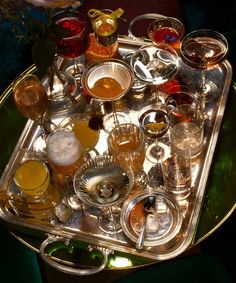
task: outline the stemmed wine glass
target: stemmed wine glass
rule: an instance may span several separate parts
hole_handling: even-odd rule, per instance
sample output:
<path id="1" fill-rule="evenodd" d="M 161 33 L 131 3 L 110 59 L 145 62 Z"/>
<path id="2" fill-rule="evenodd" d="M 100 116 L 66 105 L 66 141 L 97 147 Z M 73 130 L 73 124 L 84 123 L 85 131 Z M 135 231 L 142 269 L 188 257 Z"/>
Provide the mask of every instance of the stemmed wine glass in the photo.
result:
<path id="1" fill-rule="evenodd" d="M 139 114 L 138 118 L 140 127 L 143 131 L 146 138 L 146 147 L 145 154 L 146 158 L 144 164 L 144 168 L 147 173 L 147 182 L 150 187 L 157 187 L 163 184 L 162 178 L 161 159 L 161 155 L 163 152 L 163 148 L 164 144 L 168 142 L 169 138 L 168 132 L 169 126 L 169 118 L 167 113 L 163 105 L 154 104 L 150 104 L 142 109 Z"/>
<path id="2" fill-rule="evenodd" d="M 37 122 L 41 129 L 43 133 L 36 139 L 33 146 L 34 146 L 35 151 L 42 152 L 44 153 L 46 149 L 45 139 L 48 132 L 45 123 L 45 119 L 49 105 L 49 102 L 47 94 L 41 82 L 36 75 L 32 74 L 23 74 L 17 78 L 13 83 L 13 94 L 14 102 L 18 110 L 21 114 L 27 118 Z"/>
<path id="3" fill-rule="evenodd" d="M 228 43 L 225 37 L 220 33 L 216 31 L 208 29 L 199 29 L 201 30 L 196 30 L 186 35 L 183 39 L 181 43 L 180 50 L 182 60 L 188 65 L 193 68 L 200 70 L 200 83 L 198 92 L 201 94 L 201 98 L 205 101 L 210 100 L 213 96 L 216 89 L 216 84 L 212 81 L 208 79 L 206 75 L 206 71 L 210 70 L 217 67 L 225 58 L 227 54 L 228 50 Z"/>
<path id="4" fill-rule="evenodd" d="M 172 17 L 164 17 L 156 20 L 152 22 L 151 23 L 148 27 L 148 34 L 153 43 L 164 43 L 170 46 L 176 50 L 177 52 L 179 51 L 181 39 L 182 39 L 185 32 L 185 29 L 183 23 L 177 19 Z"/>
<path id="5" fill-rule="evenodd" d="M 82 202 L 90 206 L 93 206 L 101 208 L 108 208 L 109 212 L 108 214 L 103 212 L 102 216 L 98 218 L 99 228 L 104 232 L 108 234 L 115 234 L 121 231 L 120 216 L 113 212 L 112 207 L 121 203 L 131 190 L 133 183 L 133 177 L 131 173 L 126 173 L 124 169 L 114 161 L 114 157 L 107 155 L 102 156 L 97 156 L 93 159 L 88 160 L 77 172 L 74 177 L 74 189 L 76 194 Z"/>
<path id="6" fill-rule="evenodd" d="M 79 12 L 75 10 L 62 10 L 52 15 L 52 20 L 55 26 L 55 32 L 52 39 L 53 39 L 57 47 L 57 51 L 58 55 L 64 58 L 68 59 L 72 59 L 74 64 L 73 74 L 72 75 L 79 78 L 81 74 L 80 66 L 84 65 L 78 63 L 82 60 L 82 56 L 85 52 L 88 46 L 88 41 L 87 22 L 84 15 Z"/>

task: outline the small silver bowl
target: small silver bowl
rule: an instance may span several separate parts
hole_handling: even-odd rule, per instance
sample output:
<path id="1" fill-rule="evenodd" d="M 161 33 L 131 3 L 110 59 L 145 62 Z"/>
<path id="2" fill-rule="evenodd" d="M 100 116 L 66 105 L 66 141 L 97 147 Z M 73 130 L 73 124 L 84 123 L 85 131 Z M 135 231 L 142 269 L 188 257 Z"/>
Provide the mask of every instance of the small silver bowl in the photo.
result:
<path id="1" fill-rule="evenodd" d="M 121 218 L 120 220 L 123 231 L 128 238 L 132 241 L 136 243 L 138 239 L 141 230 L 144 224 L 145 219 L 144 210 L 144 203 L 146 199 L 150 196 L 155 196 L 155 211 L 151 220 L 147 223 L 146 236 L 144 243 L 144 247 L 152 247 L 166 244 L 175 238 L 180 231 L 182 225 L 183 219 L 182 215 L 181 210 L 176 200 L 172 198 L 165 193 L 154 191 L 145 190 L 135 194 L 128 198 L 123 205 L 121 212 Z"/>
<path id="2" fill-rule="evenodd" d="M 89 64 L 85 71 L 83 72 L 81 80 L 83 89 L 90 95 L 95 98 L 102 101 L 110 101 L 119 99 L 123 96 L 129 91 L 133 84 L 134 80 L 134 74 L 130 66 L 126 63 L 120 60 L 116 59 L 108 59 L 106 60 L 100 61 Z M 94 85 L 98 80 L 104 78 L 110 78 L 114 79 L 121 85 L 122 91 L 117 95 L 113 97 L 104 97 L 98 96 L 94 93 L 92 89 Z"/>

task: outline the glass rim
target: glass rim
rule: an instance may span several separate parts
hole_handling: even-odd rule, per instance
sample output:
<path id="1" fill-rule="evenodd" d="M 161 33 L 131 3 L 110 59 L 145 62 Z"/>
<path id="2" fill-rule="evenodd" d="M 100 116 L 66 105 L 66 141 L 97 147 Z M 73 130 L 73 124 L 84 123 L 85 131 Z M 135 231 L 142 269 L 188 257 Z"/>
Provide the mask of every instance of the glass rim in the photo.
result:
<path id="1" fill-rule="evenodd" d="M 211 29 L 196 29 L 185 35 L 182 39 L 180 43 L 180 53 L 181 57 L 185 62 L 189 62 L 192 65 L 198 68 L 202 68 L 204 69 L 206 68 L 204 63 L 201 63 L 199 64 L 192 61 L 184 55 L 183 51 L 183 47 L 184 43 L 193 38 L 191 37 L 196 34 L 197 35 L 196 38 L 207 37 L 216 39 L 223 43 L 225 47 L 225 51 L 224 53 L 219 60 L 220 63 L 227 55 L 229 49 L 229 45 L 227 40 L 225 36 L 221 33 L 215 30 Z M 217 61 L 216 65 L 218 63 Z"/>
<path id="2" fill-rule="evenodd" d="M 59 11 L 52 15 L 53 23 L 55 26 L 57 22 L 63 19 L 68 18 L 71 16 L 69 15 L 67 16 L 66 14 L 69 13 L 81 16 L 83 23 L 84 21 L 84 26 L 82 30 L 77 34 L 72 36 L 59 38 L 62 40 L 70 40 L 79 36 L 85 32 L 87 28 L 87 22 L 86 18 L 83 13 L 80 12 L 76 10 L 69 9 L 68 11 L 68 9 L 66 10 Z M 64 13 L 65 15 L 64 17 L 56 18 L 58 16 L 63 15 Z"/>
<path id="3" fill-rule="evenodd" d="M 181 40 L 183 37 L 185 32 L 185 28 L 183 23 L 178 19 L 174 17 L 163 17 L 165 18 L 160 18 L 155 20 L 148 25 L 148 34 L 150 38 L 151 27 L 157 23 L 160 22 L 165 22 L 169 21 L 170 23 L 171 24 L 166 27 L 171 27 L 175 29 L 178 33 L 178 39 L 175 41 Z M 173 20 L 175 24 L 173 26 L 171 23 Z"/>
<path id="4" fill-rule="evenodd" d="M 88 64 L 86 69 L 85 70 L 82 74 L 81 79 L 81 84 L 84 90 L 85 89 L 88 93 L 88 94 L 97 100 L 102 101 L 114 101 L 119 99 L 125 95 L 131 88 L 134 82 L 135 75 L 134 74 L 132 69 L 130 65 L 123 61 L 119 59 L 113 59 L 109 58 L 101 61 L 93 61 L 89 64 Z M 91 89 L 88 84 L 89 78 L 92 74 L 95 71 L 99 68 L 101 68 L 104 66 L 110 66 L 113 70 L 114 64 L 117 66 L 126 73 L 129 78 L 129 82 L 127 87 L 118 95 L 117 95 L 112 98 L 103 98 L 99 96 L 94 95 L 91 91 Z M 103 78 L 108 76 L 107 72 L 106 74 L 103 74 Z M 99 79 L 102 78 L 101 76 Z"/>
<path id="5" fill-rule="evenodd" d="M 19 84 L 26 79 L 30 79 L 31 78 L 40 83 L 42 82 L 40 80 L 35 74 L 31 73 L 25 73 L 27 74 L 22 74 L 15 78 L 15 79 L 12 84 L 12 89 L 14 93 L 15 89 L 17 86 Z"/>

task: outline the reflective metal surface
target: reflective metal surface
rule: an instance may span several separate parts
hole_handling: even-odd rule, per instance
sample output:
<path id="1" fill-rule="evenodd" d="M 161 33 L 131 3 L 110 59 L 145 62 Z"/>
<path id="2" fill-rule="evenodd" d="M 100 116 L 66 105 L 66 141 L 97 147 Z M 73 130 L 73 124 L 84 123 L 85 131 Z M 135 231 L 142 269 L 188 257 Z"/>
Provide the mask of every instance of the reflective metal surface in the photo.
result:
<path id="1" fill-rule="evenodd" d="M 209 170 L 213 156 L 216 147 L 214 158 L 212 165 L 212 169 L 208 179 L 208 174 L 204 175 L 199 184 L 204 187 L 207 186 L 201 197 L 205 197 L 203 203 L 198 203 L 199 217 L 197 224 L 192 227 L 194 235 L 187 248 L 209 236 L 216 229 L 231 215 L 235 208 L 235 192 L 234 188 L 235 178 L 234 170 L 235 148 L 235 137 L 233 128 L 235 115 L 234 116 L 235 95 L 231 95 L 227 104 L 226 111 L 219 139 L 218 136 L 230 85 L 232 72 L 230 64 L 226 61 L 225 63 L 220 65 L 215 72 L 211 73 L 217 83 L 218 108 L 214 111 L 211 104 L 207 106 L 207 114 L 214 118 L 218 117 L 214 123 L 208 121 L 207 125 L 208 129 L 212 129 L 213 133 L 207 143 L 210 142 L 211 146 L 206 155 L 206 159 L 203 166 Z M 117 239 L 109 239 L 103 234 L 99 234 L 96 230 L 92 236 L 89 236 L 88 224 L 92 228 L 94 224 L 93 216 L 88 218 L 87 226 L 82 224 L 78 226 L 78 218 L 75 217 L 72 222 L 63 225 L 59 222 L 52 224 L 30 219 L 26 219 L 6 213 L 2 206 L 1 201 L 1 216 L 8 224 L 10 228 L 15 230 L 20 240 L 37 250 L 45 232 L 52 232 L 58 235 L 63 235 L 67 237 L 74 237 L 76 232 L 77 241 L 94 243 L 98 241 L 101 245 L 108 246 L 112 244 L 117 251 L 118 255 L 122 254 L 131 258 L 136 266 L 152 262 L 152 260 L 143 258 L 139 259 L 140 254 L 134 253 L 136 257 L 133 259 L 133 250 L 129 248 L 130 243 L 126 244 L 126 238 L 122 238 L 120 234 Z M 0 98 L 1 109 L 0 114 L 1 119 L 9 122 L 1 124 L 1 145 L 3 150 L 1 152 L 1 169 L 2 173 L 8 161 L 8 164 L 3 176 L 4 180 L 8 179 L 11 167 L 14 162 L 20 145 L 29 148 L 32 135 L 37 134 L 38 130 L 37 126 L 33 123 L 29 121 L 24 129 L 20 138 L 19 136 L 24 126 L 25 120 L 15 109 L 11 100 L 11 85 Z M 121 40 L 120 52 L 123 54 L 131 51 L 138 47 L 140 43 L 132 43 L 126 39 Z M 190 69 L 182 71 L 182 77 L 188 82 L 193 82 L 198 77 L 198 73 L 191 73 Z M 134 104 L 128 104 L 132 112 L 135 109 L 139 109 L 140 98 L 134 96 L 124 99 L 128 102 L 137 102 Z M 8 188 L 9 182 L 3 182 L 1 178 L 1 193 L 5 193 Z M 116 269 L 115 265 L 106 268 Z M 14 152 L 15 146 L 19 140 L 17 147 Z M 8 160 L 13 152 L 12 159 Z M 222 192 L 225 196 L 222 200 Z M 148 255 L 144 254 L 140 255 L 144 257 Z M 26 71 L 31 72 L 33 68 Z M 23 232 L 28 234 L 20 234 Z"/>

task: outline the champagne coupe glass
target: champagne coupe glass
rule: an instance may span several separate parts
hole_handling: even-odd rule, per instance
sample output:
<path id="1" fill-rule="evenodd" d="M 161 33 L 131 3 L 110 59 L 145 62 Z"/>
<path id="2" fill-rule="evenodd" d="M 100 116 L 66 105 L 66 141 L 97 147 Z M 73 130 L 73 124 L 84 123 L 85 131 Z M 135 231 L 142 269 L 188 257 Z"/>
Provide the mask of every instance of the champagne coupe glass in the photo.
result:
<path id="1" fill-rule="evenodd" d="M 99 62 L 91 63 L 83 73 L 81 81 L 84 90 L 91 96 L 96 100 L 102 103 L 107 102 L 112 102 L 112 112 L 113 116 L 112 123 L 115 126 L 121 123 L 123 123 L 126 118 L 124 113 L 120 112 L 120 114 L 116 111 L 115 102 L 124 96 L 129 90 L 133 84 L 134 79 L 134 75 L 132 70 L 130 66 L 126 63 L 121 60 L 117 59 L 107 59 Z"/>
<path id="2" fill-rule="evenodd" d="M 109 212 L 108 214 L 104 213 L 98 218 L 99 228 L 104 232 L 108 234 L 115 234 L 121 231 L 120 218 L 118 214 L 113 212 L 113 207 L 121 204 L 121 203 L 129 193 L 133 185 L 133 179 L 132 174 L 128 173 L 119 165 L 115 162 L 113 157 L 108 155 L 104 155 L 102 156 L 97 156 L 93 159 L 88 160 L 77 172 L 74 177 L 74 188 L 75 192 L 82 202 L 90 206 L 93 206 L 101 208 L 108 208 Z"/>
<path id="3" fill-rule="evenodd" d="M 86 50 L 88 46 L 88 41 L 87 22 L 84 15 L 79 12 L 75 10 L 63 10 L 54 14 L 52 17 L 53 22 L 57 30 L 61 31 L 59 36 L 59 32 L 53 35 L 53 39 L 57 47 L 58 55 L 64 58 L 68 59 L 72 59 L 74 64 L 73 76 L 80 78 L 81 73 L 80 66 L 83 65 L 79 63 L 82 61 L 82 56 Z"/>
<path id="4" fill-rule="evenodd" d="M 150 84 L 154 86 L 156 91 L 156 97 L 157 102 L 163 103 L 162 99 L 159 95 L 158 90 L 158 86 L 174 78 L 178 71 L 179 67 L 179 58 L 177 52 L 172 48 L 165 44 L 162 43 L 158 44 L 145 45 L 140 48 L 132 55 L 130 63 L 137 77 L 141 80 Z"/>
<path id="5" fill-rule="evenodd" d="M 198 92 L 200 93 L 203 101 L 208 101 L 213 97 L 217 87 L 214 82 L 207 78 L 207 71 L 217 67 L 225 58 L 227 54 L 228 50 L 228 43 L 225 37 L 220 33 L 216 31 L 208 29 L 199 29 L 201 30 L 196 30 L 186 35 L 183 39 L 181 43 L 180 50 L 181 57 L 184 62 L 191 67 L 200 70 L 200 83 Z"/>
<path id="6" fill-rule="evenodd" d="M 36 152 L 45 152 L 46 146 L 45 139 L 48 133 L 48 132 L 45 126 L 45 118 L 49 106 L 49 102 L 47 94 L 41 82 L 38 77 L 33 74 L 23 74 L 17 78 L 13 83 L 13 97 L 16 107 L 21 114 L 27 118 L 37 122 L 41 129 L 43 133 L 36 139 L 33 146 Z"/>
<path id="7" fill-rule="evenodd" d="M 183 37 L 185 30 L 183 23 L 177 19 L 172 17 L 164 17 L 156 20 L 151 23 L 148 27 L 148 34 L 153 43 L 164 43 L 170 46 L 176 50 L 178 53 L 180 46 L 180 42 Z"/>

